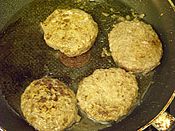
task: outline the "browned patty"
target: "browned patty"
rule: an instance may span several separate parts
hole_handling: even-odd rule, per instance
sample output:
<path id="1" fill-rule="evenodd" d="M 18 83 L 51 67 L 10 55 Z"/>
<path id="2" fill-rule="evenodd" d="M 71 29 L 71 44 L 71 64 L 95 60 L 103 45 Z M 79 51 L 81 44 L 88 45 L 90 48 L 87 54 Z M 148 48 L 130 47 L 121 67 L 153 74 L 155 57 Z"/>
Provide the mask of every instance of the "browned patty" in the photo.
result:
<path id="1" fill-rule="evenodd" d="M 138 95 L 138 87 L 137 82 L 135 76 L 130 73 L 129 73 L 122 69 L 118 68 L 111 68 L 109 69 L 98 69 L 94 71 L 94 73 L 89 76 L 85 78 L 79 83 L 78 88 L 77 94 L 76 96 L 81 110 L 86 113 L 89 118 L 101 123 L 103 123 L 109 121 L 116 121 L 128 113 L 135 103 Z"/>
<path id="2" fill-rule="evenodd" d="M 98 28 L 97 24 L 93 19 L 91 15 L 79 9 L 56 9 L 53 13 L 49 15 L 45 21 L 41 23 L 42 28 L 44 32 L 44 38 L 48 46 L 49 46 L 56 50 L 60 50 L 63 53 L 69 57 L 73 57 L 78 56 L 86 52 L 91 48 L 94 43 L 98 33 Z"/>
<path id="3" fill-rule="evenodd" d="M 109 44 L 111 53 L 114 60 L 119 66 L 129 71 L 135 72 L 138 73 L 146 73 L 152 70 L 157 66 L 160 64 L 160 60 L 163 52 L 162 47 L 161 41 L 160 41 L 158 36 L 151 26 L 152 25 L 150 25 L 138 20 L 135 20 L 131 21 L 127 21 L 119 22 L 121 23 L 115 25 L 111 32 L 109 34 Z"/>
<path id="4" fill-rule="evenodd" d="M 77 113 L 76 100 L 74 92 L 69 89 L 65 84 L 56 79 L 48 78 L 41 78 L 43 79 L 35 80 L 28 86 L 24 92 L 21 97 L 21 109 L 26 120 L 36 129 L 40 131 L 59 131 L 63 130 L 67 128 L 77 121 L 79 117 Z"/>

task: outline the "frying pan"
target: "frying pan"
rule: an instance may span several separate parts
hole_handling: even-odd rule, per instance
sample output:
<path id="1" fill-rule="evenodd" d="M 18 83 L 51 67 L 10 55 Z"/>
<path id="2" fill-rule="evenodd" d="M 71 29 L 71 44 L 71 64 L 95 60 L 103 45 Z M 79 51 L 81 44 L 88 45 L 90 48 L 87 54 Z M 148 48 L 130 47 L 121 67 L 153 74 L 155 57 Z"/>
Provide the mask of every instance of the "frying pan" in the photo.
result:
<path id="1" fill-rule="evenodd" d="M 161 65 L 152 72 L 144 76 L 138 76 L 140 91 L 140 98 L 142 98 L 139 105 L 127 117 L 116 123 L 112 123 L 111 127 L 104 128 L 103 130 L 132 131 L 138 130 L 149 122 L 161 112 L 171 97 L 174 91 L 175 65 L 175 13 L 167 0 L 162 0 L 95 0 L 98 2 L 90 1 L 87 5 L 80 2 L 75 3 L 71 0 L 50 0 L 46 1 L 36 0 L 35 1 L 29 0 L 28 1 L 22 0 L 6 0 L 4 1 L 0 0 L 0 31 L 1 29 L 0 38 L 0 118 L 0 126 L 9 131 L 33 131 L 34 129 L 24 120 L 20 110 L 20 96 L 27 86 L 31 81 L 42 77 L 46 75 L 57 78 L 66 83 L 72 89 L 76 92 L 77 88 L 77 83 L 84 77 L 90 75 L 96 68 L 107 68 L 116 66 L 111 57 L 102 58 L 100 54 L 104 47 L 108 48 L 107 33 L 110 31 L 115 21 L 107 17 L 101 15 L 102 11 L 111 15 L 110 8 L 114 9 L 114 13 L 118 16 L 124 16 L 132 14 L 132 10 L 136 11 L 139 14 L 144 14 L 146 15 L 143 20 L 147 23 L 151 24 L 158 34 L 163 44 L 164 53 L 161 61 Z M 94 19 L 98 24 L 100 32 L 94 45 L 91 49 L 91 58 L 87 64 L 78 68 L 70 68 L 63 65 L 56 56 L 57 52 L 46 46 L 44 41 L 42 32 L 39 26 L 39 22 L 43 20 L 54 10 L 59 6 L 62 8 L 81 8 L 92 15 Z M 87 128 L 79 127 L 79 130 L 91 130 L 91 128 Z"/>

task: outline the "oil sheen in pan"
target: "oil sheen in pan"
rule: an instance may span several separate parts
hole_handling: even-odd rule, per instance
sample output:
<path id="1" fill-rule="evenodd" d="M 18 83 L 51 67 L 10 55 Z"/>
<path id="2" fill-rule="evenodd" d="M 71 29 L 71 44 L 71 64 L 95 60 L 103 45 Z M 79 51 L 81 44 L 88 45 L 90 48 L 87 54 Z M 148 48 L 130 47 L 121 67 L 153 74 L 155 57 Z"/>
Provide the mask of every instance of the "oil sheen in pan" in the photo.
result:
<path id="1" fill-rule="evenodd" d="M 128 17 L 130 15 L 132 19 L 132 13 L 131 9 L 119 1 L 112 2 L 112 0 L 105 1 L 105 0 L 100 1 L 98 0 L 94 1 L 90 0 L 43 0 L 38 0 L 29 4 L 24 7 L 11 19 L 7 25 L 0 34 L 0 48 L 1 52 L 0 57 L 0 87 L 7 101 L 14 111 L 21 116 L 20 103 L 20 97 L 22 93 L 29 84 L 32 81 L 47 75 L 59 79 L 68 85 L 72 89 L 76 92 L 77 88 L 77 84 L 81 79 L 90 74 L 97 68 L 104 68 L 117 67 L 113 60 L 111 56 L 107 56 L 103 57 L 101 55 L 104 48 L 109 51 L 107 35 L 112 28 L 113 24 L 118 22 L 126 16 Z M 48 15 L 58 8 L 78 8 L 83 10 L 92 15 L 94 19 L 98 24 L 99 29 L 99 33 L 96 41 L 94 45 L 91 49 L 91 55 L 89 63 L 80 68 L 70 68 L 65 66 L 59 61 L 58 56 L 58 51 L 55 51 L 46 45 L 43 37 L 43 33 L 40 27 L 40 22 L 46 19 Z M 92 130 L 96 130 L 104 128 L 110 125 L 104 125 L 96 123 L 88 119 L 83 115 L 80 123 L 75 125 L 69 129 L 73 131 Z M 140 99 L 148 88 L 152 80 L 153 71 L 145 76 L 138 76 L 139 87 L 140 95 Z"/>

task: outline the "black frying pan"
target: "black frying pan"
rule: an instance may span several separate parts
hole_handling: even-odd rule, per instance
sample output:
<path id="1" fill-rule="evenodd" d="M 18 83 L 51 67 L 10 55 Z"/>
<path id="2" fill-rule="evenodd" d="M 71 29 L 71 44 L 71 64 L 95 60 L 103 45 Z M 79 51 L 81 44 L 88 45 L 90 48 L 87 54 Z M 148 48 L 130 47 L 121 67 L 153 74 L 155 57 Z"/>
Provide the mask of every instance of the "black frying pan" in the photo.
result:
<path id="1" fill-rule="evenodd" d="M 131 114 L 121 121 L 117 123 L 113 123 L 111 127 L 106 128 L 103 130 L 132 131 L 137 130 L 146 124 L 156 116 L 163 108 L 167 103 L 174 91 L 175 67 L 175 13 L 168 2 L 165 0 L 113 0 L 98 0 L 98 2 L 88 2 L 85 6 L 82 2 L 78 3 L 74 3 L 73 0 L 55 0 L 45 1 L 37 0 L 25 6 L 26 1 L 22 0 L 14 1 L 7 0 L 5 1 L 1 1 L 0 8 L 1 29 L 0 38 L 0 98 L 0 126 L 9 131 L 32 131 L 34 129 L 26 123 L 21 115 L 20 106 L 20 96 L 27 86 L 31 81 L 42 77 L 46 75 L 57 78 L 69 85 L 71 89 L 72 89 L 76 92 L 77 83 L 84 77 L 90 75 L 96 68 L 101 68 L 118 67 L 114 63 L 111 57 L 102 58 L 101 55 L 102 48 L 105 47 L 108 49 L 107 33 L 112 29 L 112 23 L 119 22 L 102 15 L 102 11 L 111 15 L 110 8 L 114 8 L 115 14 L 121 16 L 132 15 L 131 8 L 140 14 L 144 13 L 146 16 L 143 21 L 151 24 L 158 34 L 163 44 L 164 52 L 163 57 L 161 61 L 161 65 L 152 72 L 144 76 L 138 75 L 138 79 L 140 88 L 140 97 L 144 96 L 139 107 L 138 105 Z M 58 7 L 61 8 L 81 8 L 92 15 L 95 21 L 98 23 L 100 31 L 96 42 L 90 51 L 91 55 L 89 62 L 81 68 L 70 68 L 63 65 L 57 57 L 57 51 L 54 51 L 46 45 L 43 39 L 43 35 L 40 29 L 39 22 L 43 21 L 50 13 Z M 102 125 L 95 125 L 91 122 L 89 122 L 91 127 L 87 130 L 92 130 L 97 129 L 95 126 L 99 127 L 98 129 L 101 129 Z M 74 130 L 84 130 L 83 126 L 71 129 Z M 16 13 L 18 9 L 23 8 Z M 12 19 L 8 20 L 9 16 Z"/>

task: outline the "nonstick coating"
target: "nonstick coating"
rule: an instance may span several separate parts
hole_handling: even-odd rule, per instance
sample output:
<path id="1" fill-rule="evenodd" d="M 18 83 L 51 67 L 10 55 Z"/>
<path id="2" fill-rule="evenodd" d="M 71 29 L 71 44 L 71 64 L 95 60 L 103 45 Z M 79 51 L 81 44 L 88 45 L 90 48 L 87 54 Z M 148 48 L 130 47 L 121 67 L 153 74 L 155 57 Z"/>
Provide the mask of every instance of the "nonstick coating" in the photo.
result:
<path id="1" fill-rule="evenodd" d="M 77 87 L 77 83 L 84 77 L 90 75 L 96 68 L 102 68 L 117 67 L 111 57 L 102 58 L 101 55 L 102 48 L 105 47 L 108 49 L 107 42 L 107 34 L 112 27 L 111 25 L 115 22 L 111 19 L 101 16 L 101 12 L 106 12 L 110 14 L 108 5 L 113 6 L 116 11 L 120 11 L 119 16 L 131 15 L 131 8 L 140 14 L 144 13 L 146 16 L 143 21 L 151 24 L 159 35 L 164 47 L 164 54 L 161 62 L 162 64 L 153 72 L 149 73 L 146 77 L 138 78 L 141 96 L 151 82 L 151 85 L 141 102 L 141 105 L 136 108 L 132 113 L 120 122 L 104 130 L 130 131 L 138 129 L 146 124 L 160 112 L 171 96 L 174 90 L 173 81 L 175 77 L 175 58 L 174 60 L 175 52 L 175 38 L 172 36 L 175 36 L 175 14 L 171 8 L 167 1 L 161 0 L 155 2 L 150 0 L 140 1 L 133 1 L 125 0 L 121 1 L 109 0 L 103 1 L 104 7 L 102 4 L 96 5 L 90 4 L 84 7 L 82 3 L 78 6 L 70 2 L 70 0 L 64 1 L 59 1 L 55 2 L 51 0 L 50 2 L 42 1 L 44 2 L 36 1 L 26 6 L 19 12 L 16 15 L 15 11 L 10 13 L 12 17 L 10 21 L 5 25 L 0 35 L 0 48 L 1 52 L 0 57 L 0 90 L 2 94 L 0 98 L 0 126 L 1 126 L 10 131 L 23 130 L 28 131 L 33 130 L 22 118 L 17 116 L 21 114 L 20 107 L 20 95 L 31 81 L 46 75 L 57 78 L 69 85 L 76 93 Z M 46 46 L 44 41 L 42 32 L 37 24 L 48 16 L 59 5 L 63 5 L 59 7 L 66 8 L 82 8 L 93 16 L 95 20 L 98 23 L 100 31 L 97 41 L 91 50 L 91 57 L 88 63 L 81 68 L 69 68 L 64 66 L 57 57 L 57 52 Z M 22 5 L 18 0 L 14 5 Z M 36 10 L 34 11 L 28 12 L 31 7 Z M 44 6 L 43 3 L 51 3 Z M 1 14 L 2 19 L 5 14 Z M 102 22 L 104 18 L 107 21 Z M 44 9 L 40 9 L 43 5 Z M 40 14 L 44 14 L 41 17 Z"/>

